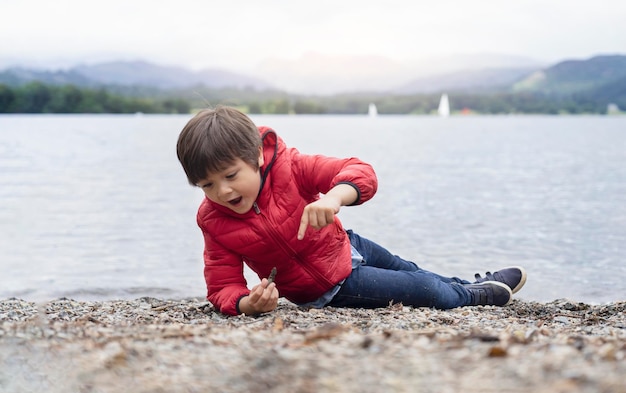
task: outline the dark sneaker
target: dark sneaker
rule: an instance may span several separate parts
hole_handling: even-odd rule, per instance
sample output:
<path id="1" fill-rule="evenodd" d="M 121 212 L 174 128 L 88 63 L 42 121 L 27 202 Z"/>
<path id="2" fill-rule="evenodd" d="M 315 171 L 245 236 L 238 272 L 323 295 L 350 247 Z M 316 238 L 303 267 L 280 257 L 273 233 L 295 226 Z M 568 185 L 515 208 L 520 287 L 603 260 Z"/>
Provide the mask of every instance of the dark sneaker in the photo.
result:
<path id="1" fill-rule="evenodd" d="M 506 285 L 497 281 L 486 281 L 486 282 L 475 284 L 467 284 L 463 286 L 471 293 L 471 303 L 468 305 L 487 305 L 504 306 L 510 304 L 512 297 L 512 293 L 509 287 Z"/>
<path id="2" fill-rule="evenodd" d="M 525 284 L 527 275 L 524 268 L 515 266 L 502 269 L 493 273 L 487 272 L 484 277 L 481 277 L 479 273 L 475 274 L 475 284 L 491 281 L 501 282 L 507 285 L 511 289 L 512 293 L 517 293 Z"/>

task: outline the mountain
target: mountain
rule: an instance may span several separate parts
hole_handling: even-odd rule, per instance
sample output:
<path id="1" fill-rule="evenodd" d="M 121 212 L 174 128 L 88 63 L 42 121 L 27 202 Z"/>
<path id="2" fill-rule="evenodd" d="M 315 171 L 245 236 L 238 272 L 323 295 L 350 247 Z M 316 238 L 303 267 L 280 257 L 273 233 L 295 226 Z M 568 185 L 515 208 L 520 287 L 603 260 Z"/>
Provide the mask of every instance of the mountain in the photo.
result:
<path id="1" fill-rule="evenodd" d="M 310 52 L 294 60 L 277 59 L 268 59 L 260 63 L 256 72 L 263 78 L 274 81 L 279 88 L 292 93 L 300 94 L 329 95 L 339 93 L 363 91 L 383 91 L 405 80 L 411 73 L 410 68 L 383 56 L 369 55 L 328 55 Z"/>
<path id="2" fill-rule="evenodd" d="M 619 78 L 593 88 L 572 94 L 577 102 L 592 103 L 598 103 L 602 106 L 607 106 L 611 104 L 617 105 L 621 110 L 626 109 L 626 77 Z"/>
<path id="3" fill-rule="evenodd" d="M 223 88 L 227 87 L 240 88 L 251 87 L 257 89 L 265 89 L 272 88 L 269 84 L 259 79 L 244 75 L 217 69 L 207 69 L 195 72 L 181 67 L 157 65 L 143 61 L 133 62 L 114 62 L 104 63 L 88 66 L 78 66 L 72 70 L 90 79 L 102 84 L 137 85 L 158 87 L 163 89 L 188 87 L 200 84 L 214 88 Z"/>
<path id="4" fill-rule="evenodd" d="M 560 62 L 548 68 L 534 72 L 526 78 L 513 85 L 513 91 L 527 91 L 551 94 L 567 94 L 609 88 L 612 83 L 626 78 L 626 55 L 603 55 L 584 60 L 569 60 Z"/>
<path id="5" fill-rule="evenodd" d="M 251 88 L 260 92 L 269 89 L 281 89 L 292 94 L 317 95 L 329 95 L 341 93 L 416 94 L 447 92 L 482 94 L 497 92 L 528 92 L 541 94 L 582 97 L 586 99 L 625 103 L 626 55 L 602 55 L 583 60 L 567 60 L 547 67 L 523 58 L 491 56 L 463 56 L 435 59 L 417 64 L 400 63 L 381 56 L 330 56 L 310 53 L 294 60 L 270 60 L 260 65 L 253 76 L 216 69 L 191 71 L 183 67 L 158 65 L 144 61 L 126 62 L 114 62 L 77 66 L 66 71 L 39 71 L 22 68 L 13 68 L 0 72 L 0 84 L 14 86 L 37 80 L 47 84 L 71 84 L 81 87 L 107 86 L 125 94 L 134 89 L 136 94 L 144 94 L 147 88 L 160 89 L 165 93 L 173 89 L 186 91 L 203 85 L 209 90 L 229 87 L 242 89 Z M 266 80 L 271 80 L 275 86 L 270 85 Z"/>
<path id="6" fill-rule="evenodd" d="M 474 70 L 466 70 L 419 78 L 397 88 L 394 92 L 408 94 L 449 92 L 482 94 L 496 92 L 529 92 L 563 96 L 575 94 L 578 99 L 586 99 L 613 102 L 623 102 L 626 98 L 626 55 L 602 55 L 583 60 L 566 60 L 544 68 L 532 67 L 490 68 Z"/>
<path id="7" fill-rule="evenodd" d="M 1 72 L 0 73 L 0 83 L 1 83 L 11 86 L 18 86 L 33 81 L 39 81 L 45 84 L 60 85 L 72 84 L 79 86 L 89 86 L 93 85 L 93 81 L 86 77 L 74 71 L 45 71 L 33 70 L 21 67 L 14 67 Z"/>
<path id="8" fill-rule="evenodd" d="M 309 52 L 295 59 L 288 60 L 280 59 L 268 59 L 260 64 L 256 73 L 266 80 L 272 80 L 278 87 L 291 93 L 327 95 L 331 94 L 355 92 L 395 92 L 400 91 L 410 93 L 438 90 L 444 81 L 437 80 L 438 76 L 446 77 L 454 73 L 483 72 L 487 75 L 482 80 L 487 83 L 492 77 L 499 83 L 503 83 L 500 79 L 512 84 L 518 76 L 527 71 L 532 71 L 542 68 L 546 64 L 524 57 L 494 54 L 466 54 L 434 57 L 402 63 L 383 56 L 365 55 L 331 55 Z M 482 70 L 499 70 L 503 71 L 486 72 Z M 455 78 L 456 82 L 462 78 Z"/>
<path id="9" fill-rule="evenodd" d="M 416 79 L 395 89 L 393 93 L 406 94 L 414 94 L 444 92 L 488 92 L 508 90 L 512 85 L 536 71 L 538 68 L 519 67 L 521 68 L 494 68 L 475 70 L 460 71 Z"/>
<path id="10" fill-rule="evenodd" d="M 148 86 L 162 89 L 183 88 L 200 85 L 212 88 L 251 88 L 259 90 L 272 89 L 271 85 L 258 78 L 217 69 L 207 69 L 195 72 L 181 67 L 157 65 L 143 61 L 136 61 L 132 62 L 111 62 L 92 65 L 83 65 L 72 68 L 67 71 L 36 71 L 23 68 L 10 68 L 0 73 L 0 82 L 13 86 L 26 83 L 35 80 L 50 84 L 73 84 L 78 86 L 91 87 L 105 85 L 130 86 Z"/>

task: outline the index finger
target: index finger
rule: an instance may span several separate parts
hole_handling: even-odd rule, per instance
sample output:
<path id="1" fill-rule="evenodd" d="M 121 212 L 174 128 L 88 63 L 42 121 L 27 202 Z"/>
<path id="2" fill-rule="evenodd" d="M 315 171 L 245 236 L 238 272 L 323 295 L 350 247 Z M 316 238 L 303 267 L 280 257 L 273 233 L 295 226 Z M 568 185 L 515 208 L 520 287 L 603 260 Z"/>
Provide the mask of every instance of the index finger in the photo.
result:
<path id="1" fill-rule="evenodd" d="M 303 212 L 300 224 L 298 231 L 297 238 L 298 240 L 302 240 L 304 237 L 304 235 L 308 226 L 309 222 L 308 214 L 304 210 Z"/>

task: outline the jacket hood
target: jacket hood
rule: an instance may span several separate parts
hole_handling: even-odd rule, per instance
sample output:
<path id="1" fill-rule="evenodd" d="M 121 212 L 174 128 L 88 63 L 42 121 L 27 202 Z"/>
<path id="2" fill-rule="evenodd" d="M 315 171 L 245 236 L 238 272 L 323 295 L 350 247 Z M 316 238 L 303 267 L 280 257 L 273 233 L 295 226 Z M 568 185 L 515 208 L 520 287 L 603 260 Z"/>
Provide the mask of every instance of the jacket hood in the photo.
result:
<path id="1" fill-rule="evenodd" d="M 263 147 L 264 161 L 264 165 L 259 169 L 261 178 L 261 182 L 259 192 L 260 195 L 273 165 L 275 163 L 279 148 L 279 138 L 274 130 L 270 128 L 262 127 L 259 130 L 261 134 L 261 138 Z M 284 145 L 282 147 L 284 150 Z"/>

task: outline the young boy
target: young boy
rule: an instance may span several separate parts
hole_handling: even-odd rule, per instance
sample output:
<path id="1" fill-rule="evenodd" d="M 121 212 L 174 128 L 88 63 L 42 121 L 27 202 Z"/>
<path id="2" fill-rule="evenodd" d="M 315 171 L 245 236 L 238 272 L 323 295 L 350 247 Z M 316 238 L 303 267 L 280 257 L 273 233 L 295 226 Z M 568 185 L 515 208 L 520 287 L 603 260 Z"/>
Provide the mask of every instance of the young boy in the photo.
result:
<path id="1" fill-rule="evenodd" d="M 385 307 L 394 302 L 417 307 L 433 307 L 444 309 L 470 305 L 507 305 L 526 280 L 525 269 L 518 267 L 507 268 L 481 278 L 477 273 L 474 284 L 456 277 L 447 278 L 419 268 L 416 264 L 394 255 L 375 243 L 343 228 L 337 214 L 342 206 L 358 205 L 372 199 L 377 189 L 377 179 L 372 166 L 356 158 L 337 158 L 301 154 L 294 148 L 288 148 L 271 128 L 257 126 L 244 114 L 232 108 L 220 106 L 201 111 L 186 124 L 178 138 L 177 153 L 190 184 L 201 188 L 206 196 L 199 208 L 197 222 L 204 236 L 204 273 L 208 292 L 207 299 L 223 313 L 254 315 L 275 310 L 280 295 L 297 304 L 309 307 Z M 257 273 L 262 282 L 249 290 L 243 274 L 244 263 Z"/>

